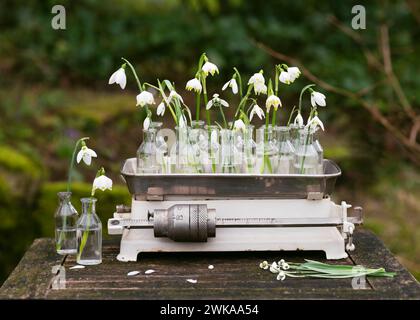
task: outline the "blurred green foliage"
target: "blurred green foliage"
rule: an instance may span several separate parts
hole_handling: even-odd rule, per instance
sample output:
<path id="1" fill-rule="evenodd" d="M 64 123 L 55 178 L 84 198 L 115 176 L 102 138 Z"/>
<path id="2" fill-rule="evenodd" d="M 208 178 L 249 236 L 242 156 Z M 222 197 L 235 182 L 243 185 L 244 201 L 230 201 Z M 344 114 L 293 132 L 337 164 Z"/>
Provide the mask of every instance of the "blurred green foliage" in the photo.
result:
<path id="1" fill-rule="evenodd" d="M 73 202 L 77 207 L 79 198 L 89 193 L 90 183 L 98 167 L 102 165 L 117 184 L 120 162 L 134 154 L 141 140 L 140 126 L 144 115 L 135 105 L 136 86 L 133 78 L 129 74 L 127 89 L 123 92 L 116 86 L 107 86 L 108 77 L 121 65 L 120 57 L 124 56 L 134 63 L 142 80 L 154 83 L 156 78 L 175 80 L 186 102 L 193 106 L 193 95 L 183 92 L 184 85 L 195 73 L 197 59 L 203 51 L 220 67 L 221 75 L 209 81 L 209 92 L 214 93 L 232 74 L 232 67 L 237 66 L 245 78 L 263 68 L 267 76 L 272 74 L 275 60 L 256 47 L 255 41 L 262 42 L 277 50 L 300 59 L 311 72 L 331 84 L 356 92 L 381 80 L 381 75 L 367 66 L 363 54 L 353 41 L 332 26 L 328 19 L 332 14 L 349 27 L 352 18 L 351 9 L 354 4 L 364 4 L 367 12 L 367 30 L 356 31 L 364 37 L 367 48 L 374 50 L 378 42 L 378 26 L 385 21 L 390 26 L 393 66 L 411 104 L 418 109 L 420 104 L 419 48 L 420 44 L 420 27 L 409 1 L 312 1 L 181 0 L 102 0 L 60 1 L 67 13 L 66 30 L 52 30 L 51 25 L 51 9 L 56 0 L 1 0 L 0 8 L 0 220 L 0 283 L 13 268 L 34 237 L 52 235 L 53 214 L 57 204 L 56 193 L 63 189 L 74 141 L 81 136 L 91 136 L 89 143 L 98 153 L 99 157 L 92 168 L 80 165 L 76 168 Z M 327 126 L 327 132 L 322 138 L 326 156 L 337 161 L 344 172 L 338 183 L 338 195 L 350 202 L 366 206 L 367 225 L 380 235 L 409 268 L 418 275 L 420 256 L 418 225 L 420 209 L 420 191 L 418 169 L 402 158 L 402 147 L 355 102 L 333 94 L 328 94 L 328 107 L 321 110 L 320 116 Z M 380 85 L 364 95 L 385 113 L 397 114 L 393 120 L 403 129 L 406 125 L 396 109 L 396 99 L 387 85 Z M 125 186 L 115 186 L 113 192 L 101 194 L 98 210 L 104 224 L 117 203 L 128 202 Z M 284 106 L 280 113 L 280 120 L 284 122 L 300 91 L 309 81 L 301 76 L 293 86 L 282 86 L 280 95 Z M 308 111 L 309 99 L 305 99 L 304 108 Z"/>

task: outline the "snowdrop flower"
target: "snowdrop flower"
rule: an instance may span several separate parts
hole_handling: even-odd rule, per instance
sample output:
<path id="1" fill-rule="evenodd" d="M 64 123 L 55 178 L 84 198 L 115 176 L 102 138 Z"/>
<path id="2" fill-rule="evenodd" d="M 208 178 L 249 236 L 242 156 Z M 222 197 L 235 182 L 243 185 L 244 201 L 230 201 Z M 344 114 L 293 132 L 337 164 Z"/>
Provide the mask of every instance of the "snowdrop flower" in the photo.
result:
<path id="1" fill-rule="evenodd" d="M 286 273 L 284 271 L 280 271 L 279 274 L 278 274 L 276 279 L 279 280 L 283 281 L 283 279 L 284 281 L 286 277 Z"/>
<path id="2" fill-rule="evenodd" d="M 125 65 L 123 65 L 123 66 L 113 73 L 109 79 L 109 82 L 107 83 L 111 84 L 115 83 L 120 85 L 121 89 L 125 89 L 126 83 Z"/>
<path id="3" fill-rule="evenodd" d="M 287 71 L 287 72 L 289 76 L 290 81 L 292 82 L 294 81 L 300 76 L 301 72 L 298 67 L 289 67 Z"/>
<path id="4" fill-rule="evenodd" d="M 234 129 L 237 130 L 245 130 L 245 123 L 240 119 L 239 119 L 235 121 L 234 124 Z"/>
<path id="5" fill-rule="evenodd" d="M 202 86 L 200 82 L 197 78 L 196 78 L 189 80 L 186 85 L 186 89 L 190 91 L 194 91 L 198 93 L 201 93 L 202 89 Z"/>
<path id="6" fill-rule="evenodd" d="M 261 262 L 259 266 L 260 266 L 261 269 L 267 270 L 269 267 L 269 265 L 267 261 L 262 261 L 264 262 Z"/>
<path id="7" fill-rule="evenodd" d="M 255 114 L 261 119 L 265 117 L 265 115 L 263 109 L 261 108 L 256 104 L 255 104 L 251 111 L 250 116 L 250 120 L 251 122 Z"/>
<path id="8" fill-rule="evenodd" d="M 140 106 L 139 105 L 142 107 L 146 105 L 156 104 L 155 103 L 154 98 L 152 94 L 150 92 L 146 91 L 142 91 L 141 93 L 136 96 L 137 103 L 136 106 Z"/>
<path id="9" fill-rule="evenodd" d="M 280 267 L 276 264 L 278 263 L 274 262 L 270 265 L 269 271 L 273 273 L 279 273 L 280 271 Z"/>
<path id="10" fill-rule="evenodd" d="M 214 64 L 208 61 L 207 62 L 206 61 L 202 67 L 202 71 L 204 72 L 205 76 L 208 76 L 209 72 L 212 76 L 216 73 L 219 73 L 218 67 Z"/>
<path id="11" fill-rule="evenodd" d="M 168 98 L 169 104 L 173 99 L 177 99 L 181 102 L 183 102 L 183 101 L 182 97 L 176 92 L 177 91 L 171 90 L 169 95 Z"/>
<path id="12" fill-rule="evenodd" d="M 309 120 L 306 126 L 307 128 L 309 127 L 310 129 L 315 131 L 318 126 L 324 131 L 324 126 L 322 122 L 317 115 L 314 115 L 316 116 Z"/>
<path id="13" fill-rule="evenodd" d="M 151 121 L 149 117 L 147 117 L 144 119 L 143 126 L 144 130 L 148 130 L 148 129 L 150 126 Z"/>
<path id="14" fill-rule="evenodd" d="M 238 86 L 236 80 L 237 79 L 232 78 L 232 79 L 225 83 L 223 87 L 222 88 L 223 92 L 227 87 L 230 87 L 232 89 L 232 93 L 235 94 L 239 93 L 238 92 Z"/>
<path id="15" fill-rule="evenodd" d="M 165 112 L 165 106 L 164 102 L 162 102 L 158 105 L 157 110 L 156 112 L 158 116 L 163 116 Z"/>
<path id="16" fill-rule="evenodd" d="M 282 70 L 279 77 L 279 81 L 286 84 L 290 84 L 292 81 L 289 73 L 288 72 L 283 70 L 283 72 Z"/>
<path id="17" fill-rule="evenodd" d="M 265 84 L 265 80 L 263 74 L 261 73 L 256 73 L 249 79 L 248 84 L 248 85 L 253 84 L 255 87 L 255 84 Z"/>
<path id="18" fill-rule="evenodd" d="M 218 94 L 214 94 L 212 99 L 208 102 L 206 106 L 206 110 L 208 110 L 212 108 L 213 106 L 217 106 L 221 105 L 225 107 L 229 107 L 229 106 L 228 102 L 220 98 Z"/>
<path id="19" fill-rule="evenodd" d="M 276 111 L 280 105 L 281 107 L 282 105 L 280 99 L 276 96 L 275 95 L 271 95 L 267 98 L 266 102 L 266 106 L 267 112 L 269 112 L 271 107 L 273 107 Z"/>
<path id="20" fill-rule="evenodd" d="M 284 270 L 288 270 L 290 267 L 288 263 L 284 262 L 281 266 L 282 269 Z"/>
<path id="21" fill-rule="evenodd" d="M 300 112 L 299 111 L 297 116 L 296 116 L 294 120 L 294 124 L 300 126 L 298 127 L 302 127 L 304 125 L 304 121 L 302 116 Z"/>
<path id="22" fill-rule="evenodd" d="M 82 160 L 82 158 L 86 165 L 90 165 L 91 163 L 92 157 L 97 157 L 97 155 L 95 151 L 91 149 L 88 148 L 83 141 L 83 145 L 77 155 L 77 156 L 76 160 L 78 164 Z"/>
<path id="23" fill-rule="evenodd" d="M 254 93 L 257 95 L 262 94 L 266 94 L 267 92 L 267 86 L 265 84 L 261 83 L 255 83 L 254 86 Z"/>
<path id="24" fill-rule="evenodd" d="M 101 174 L 101 175 L 95 178 L 93 184 L 93 192 L 98 189 L 104 191 L 108 189 L 108 190 L 112 190 L 112 180 L 104 175 L 105 174 Z"/>
<path id="25" fill-rule="evenodd" d="M 321 106 L 326 106 L 326 96 L 323 94 L 319 92 L 313 91 L 311 91 L 311 101 L 312 107 Z"/>

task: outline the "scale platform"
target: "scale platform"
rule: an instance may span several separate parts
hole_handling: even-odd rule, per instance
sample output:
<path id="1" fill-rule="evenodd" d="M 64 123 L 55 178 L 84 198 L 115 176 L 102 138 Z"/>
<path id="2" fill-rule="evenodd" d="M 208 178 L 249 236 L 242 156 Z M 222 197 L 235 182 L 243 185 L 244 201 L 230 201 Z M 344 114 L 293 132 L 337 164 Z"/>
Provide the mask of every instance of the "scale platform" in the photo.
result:
<path id="1" fill-rule="evenodd" d="M 117 258 L 121 261 L 136 261 L 140 252 L 270 251 L 320 250 L 325 252 L 327 259 L 341 259 L 347 257 L 346 250 L 354 250 L 353 233 L 356 224 L 362 223 L 362 208 L 356 207 L 349 216 L 350 205 L 343 201 L 337 205 L 330 199 L 337 177 L 341 175 L 341 169 L 331 160 L 323 160 L 324 175 L 238 174 L 137 174 L 136 169 L 136 158 L 126 159 L 122 168 L 121 173 L 132 196 L 131 207 L 119 205 L 112 219 L 108 220 L 108 233 L 122 235 L 120 252 Z"/>

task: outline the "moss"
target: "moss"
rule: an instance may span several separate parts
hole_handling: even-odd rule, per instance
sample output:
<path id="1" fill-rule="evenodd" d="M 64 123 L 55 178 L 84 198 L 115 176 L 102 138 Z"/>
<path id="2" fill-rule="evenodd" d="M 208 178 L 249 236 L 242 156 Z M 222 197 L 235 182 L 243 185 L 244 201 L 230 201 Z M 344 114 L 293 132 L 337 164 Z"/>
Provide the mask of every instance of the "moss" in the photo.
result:
<path id="1" fill-rule="evenodd" d="M 23 173 L 32 177 L 36 179 L 41 177 L 42 173 L 42 169 L 28 157 L 17 151 L 11 147 L 3 145 L 0 148 L 0 167 L 8 171 Z"/>
<path id="2" fill-rule="evenodd" d="M 40 236 L 47 236 L 52 237 L 54 234 L 54 214 L 58 204 L 58 200 L 57 193 L 66 190 L 66 182 L 55 182 L 53 183 L 45 183 L 41 190 L 38 202 L 37 207 L 34 213 L 34 218 L 40 230 Z M 130 204 L 131 198 L 126 186 L 120 185 L 114 185 L 112 191 L 105 191 L 107 192 L 97 191 L 95 196 L 98 200 L 96 210 L 98 215 L 102 221 L 104 230 L 103 235 L 107 235 L 106 228 L 107 220 L 113 216 L 116 204 Z M 80 199 L 89 196 L 91 191 L 91 184 L 83 183 L 73 183 L 72 188 L 72 203 L 79 213 L 80 215 L 81 211 Z"/>

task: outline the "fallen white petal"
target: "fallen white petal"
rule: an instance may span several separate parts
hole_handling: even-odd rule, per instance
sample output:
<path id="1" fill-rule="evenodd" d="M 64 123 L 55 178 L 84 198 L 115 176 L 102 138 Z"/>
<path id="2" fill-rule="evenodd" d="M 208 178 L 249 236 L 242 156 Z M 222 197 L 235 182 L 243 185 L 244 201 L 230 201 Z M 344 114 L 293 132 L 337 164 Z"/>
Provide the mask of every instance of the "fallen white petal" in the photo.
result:
<path id="1" fill-rule="evenodd" d="M 128 272 L 127 275 L 128 276 L 134 276 L 139 274 L 141 272 L 139 271 L 130 271 L 132 272 Z"/>
<path id="2" fill-rule="evenodd" d="M 146 269 L 145 274 L 151 274 L 155 272 L 155 270 L 149 269 L 151 270 L 147 270 Z"/>
<path id="3" fill-rule="evenodd" d="M 76 265 L 69 268 L 70 269 L 83 269 L 86 267 L 82 265 Z"/>
<path id="4" fill-rule="evenodd" d="M 187 279 L 186 281 L 193 284 L 197 283 L 197 280 L 195 279 Z"/>
<path id="5" fill-rule="evenodd" d="M 214 267 L 213 265 L 209 265 L 208 268 L 209 269 L 211 270 L 215 268 Z"/>

